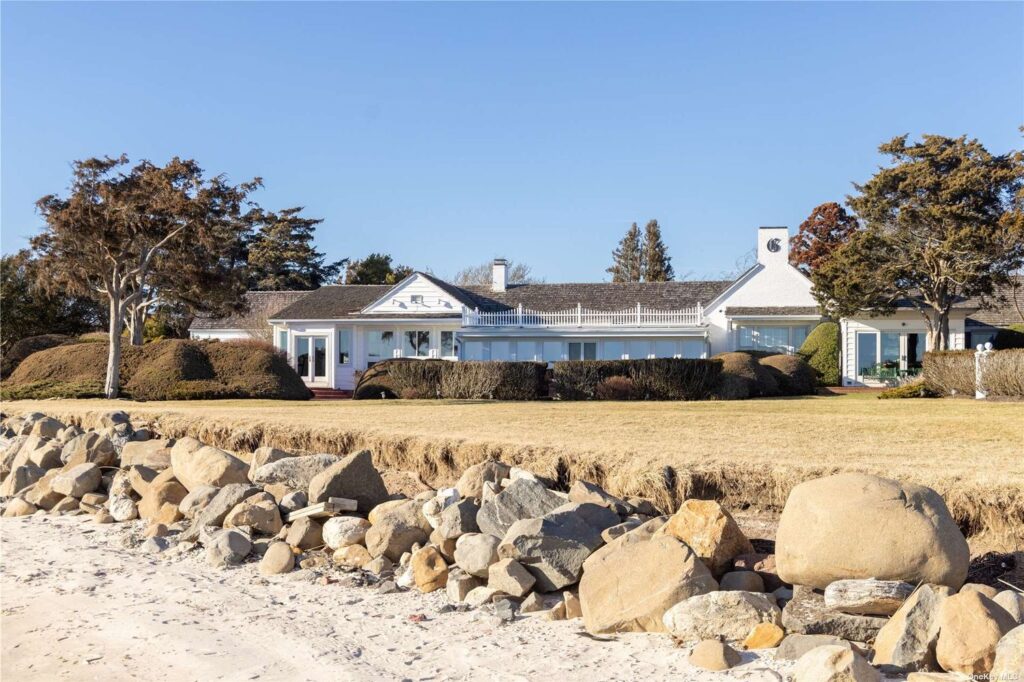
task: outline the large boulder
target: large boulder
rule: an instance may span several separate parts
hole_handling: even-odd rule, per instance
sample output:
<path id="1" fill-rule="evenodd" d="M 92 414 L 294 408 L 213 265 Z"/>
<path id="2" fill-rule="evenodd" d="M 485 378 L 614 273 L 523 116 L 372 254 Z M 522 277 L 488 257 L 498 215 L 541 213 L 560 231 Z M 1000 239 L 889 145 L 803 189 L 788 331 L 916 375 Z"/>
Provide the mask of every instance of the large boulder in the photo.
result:
<path id="1" fill-rule="evenodd" d="M 871 641 L 886 622 L 887 618 L 843 613 L 826 606 L 823 596 L 807 586 L 794 586 L 792 598 L 785 605 L 782 615 L 782 626 L 790 633 L 830 635 L 848 640 L 864 642 Z"/>
<path id="2" fill-rule="evenodd" d="M 204 486 L 222 487 L 232 483 L 249 484 L 248 467 L 246 463 L 226 451 L 210 446 L 204 446 L 193 450 L 191 442 L 187 444 L 183 440 L 176 443 L 171 450 L 171 463 L 176 477 L 189 491 Z"/>
<path id="3" fill-rule="evenodd" d="M 62 445 L 59 441 L 32 434 L 24 440 L 11 460 L 11 468 L 31 464 L 46 469 L 56 468 L 62 466 L 61 456 L 62 450 Z"/>
<path id="4" fill-rule="evenodd" d="M 308 490 L 311 481 L 315 476 L 338 462 L 341 458 L 335 455 L 327 454 L 316 454 L 307 456 L 289 457 L 270 462 L 261 466 L 253 473 L 252 480 L 256 485 L 264 486 L 274 484 L 282 484 L 292 490 Z"/>
<path id="5" fill-rule="evenodd" d="M 199 486 L 187 494 L 182 500 L 179 505 L 179 510 L 186 519 L 192 519 L 212 502 L 219 492 L 219 488 L 211 486 Z"/>
<path id="6" fill-rule="evenodd" d="M 414 583 L 421 592 L 426 593 L 445 588 L 448 580 L 448 568 L 446 562 L 435 547 L 429 545 L 418 550 L 411 555 L 410 566 Z"/>
<path id="7" fill-rule="evenodd" d="M 995 603 L 1004 608 L 1007 612 L 1014 620 L 1017 624 L 1024 624 L 1024 594 L 1015 590 L 1007 589 L 997 593 L 992 599 Z"/>
<path id="8" fill-rule="evenodd" d="M 445 540 L 453 540 L 467 533 L 479 531 L 476 519 L 479 509 L 478 505 L 471 499 L 465 499 L 445 507 L 441 512 L 436 530 Z"/>
<path id="9" fill-rule="evenodd" d="M 293 569 L 295 556 L 289 543 L 276 541 L 270 543 L 259 564 L 259 573 L 266 576 L 285 573 L 289 572 Z"/>
<path id="10" fill-rule="evenodd" d="M 568 497 L 571 502 L 580 503 L 591 503 L 606 507 L 610 509 L 619 515 L 626 515 L 633 512 L 632 506 L 623 500 L 610 494 L 598 485 L 577 479 L 569 489 Z"/>
<path id="11" fill-rule="evenodd" d="M 358 504 L 358 511 L 367 512 L 388 499 L 388 492 L 379 474 L 373 465 L 371 453 L 366 449 L 344 458 L 313 477 L 310 481 L 308 491 L 309 505 L 327 501 L 331 497 L 354 499 Z"/>
<path id="12" fill-rule="evenodd" d="M 397 562 L 404 553 L 411 550 L 414 544 L 426 544 L 429 535 L 419 526 L 410 524 L 398 516 L 388 515 L 370 527 L 367 531 L 365 537 L 365 544 L 370 556 L 374 558 L 384 556 L 393 562 Z"/>
<path id="13" fill-rule="evenodd" d="M 467 574 L 481 578 L 486 578 L 489 574 L 489 567 L 498 561 L 498 548 L 500 541 L 496 536 L 480 533 L 470 533 L 460 536 L 457 540 L 454 555 L 455 563 Z"/>
<path id="14" fill-rule="evenodd" d="M 114 445 L 110 439 L 96 432 L 86 432 L 71 438 L 63 447 L 61 453 L 61 461 L 66 465 L 72 465 L 90 462 L 102 467 L 107 466 L 115 466 L 118 462 L 118 456 Z"/>
<path id="15" fill-rule="evenodd" d="M 813 649 L 802 656 L 795 664 L 791 676 L 792 682 L 881 682 L 882 676 L 858 653 L 847 647 L 836 645 L 825 645 Z"/>
<path id="16" fill-rule="evenodd" d="M 565 498 L 550 490 L 538 481 L 526 479 L 517 479 L 491 499 L 483 503 L 477 516 L 477 524 L 481 532 L 502 538 L 514 522 L 525 519 L 537 519 L 567 502 Z"/>
<path id="17" fill-rule="evenodd" d="M 455 486 L 462 498 L 480 500 L 483 496 L 483 487 L 486 482 L 499 483 L 510 476 L 510 466 L 494 460 L 488 460 L 471 466 L 464 471 Z"/>
<path id="18" fill-rule="evenodd" d="M 100 468 L 94 463 L 84 463 L 65 466 L 53 479 L 50 486 L 53 491 L 66 496 L 80 499 L 83 495 L 95 491 L 100 485 L 102 476 Z"/>
<path id="19" fill-rule="evenodd" d="M 678 511 L 671 516 L 659 532 L 669 535 L 687 544 L 698 554 L 715 576 L 720 576 L 731 568 L 733 558 L 739 555 L 753 553 L 753 547 L 730 514 L 717 501 L 690 499 L 683 502 Z"/>
<path id="20" fill-rule="evenodd" d="M 210 502 L 200 511 L 195 515 L 195 519 L 191 527 L 180 535 L 180 540 L 190 542 L 198 541 L 201 529 L 208 526 L 222 526 L 225 518 L 238 504 L 247 498 L 261 492 L 256 486 L 241 484 L 230 484 L 220 489 Z"/>
<path id="21" fill-rule="evenodd" d="M 717 584 L 707 567 L 688 546 L 669 536 L 652 537 L 642 532 L 635 531 L 619 537 L 613 544 L 601 549 L 584 562 L 579 594 L 585 627 L 592 634 L 619 632 L 665 632 L 663 617 L 668 609 L 687 598 L 717 590 Z"/>
<path id="22" fill-rule="evenodd" d="M 35 483 L 45 475 L 47 470 L 34 464 L 30 463 L 14 467 L 0 485 L 0 497 L 12 497 L 22 490 Z"/>
<path id="23" fill-rule="evenodd" d="M 247 527 L 256 532 L 268 535 L 275 535 L 282 529 L 283 525 L 277 503 L 271 494 L 264 492 L 260 492 L 245 499 L 239 503 L 225 516 L 223 523 L 224 528 L 239 527 Z"/>
<path id="24" fill-rule="evenodd" d="M 52 484 L 55 478 L 62 473 L 60 469 L 51 469 L 46 472 L 37 482 L 26 489 L 23 494 L 26 501 L 39 508 L 49 510 L 51 510 L 66 496 L 62 493 L 57 492 L 52 489 Z"/>
<path id="25" fill-rule="evenodd" d="M 32 435 L 50 439 L 55 439 L 65 427 L 63 423 L 50 417 L 44 417 L 35 421 L 32 426 L 30 433 Z"/>
<path id="26" fill-rule="evenodd" d="M 279 449 L 267 446 L 263 446 L 256 449 L 252 454 L 249 464 L 249 478 L 253 479 L 257 470 L 263 465 L 294 456 L 293 454 Z"/>
<path id="27" fill-rule="evenodd" d="M 322 529 L 322 539 L 328 548 L 335 550 L 351 545 L 363 543 L 371 526 L 370 522 L 363 518 L 351 516 L 339 516 L 330 518 L 324 522 Z"/>
<path id="28" fill-rule="evenodd" d="M 965 591 L 944 599 L 939 611 L 939 633 L 936 649 L 936 657 L 939 664 L 946 671 L 975 675 L 988 673 L 993 666 L 997 644 L 1016 625 L 1011 616 L 1001 607 L 977 591 Z"/>
<path id="29" fill-rule="evenodd" d="M 663 619 L 667 631 L 680 641 L 689 642 L 707 639 L 721 639 L 733 642 L 742 642 L 756 625 L 763 623 L 781 624 L 781 612 L 772 600 L 764 594 L 735 591 L 719 591 L 688 597 L 665 612 Z"/>
<path id="30" fill-rule="evenodd" d="M 872 662 L 876 665 L 887 666 L 907 672 L 939 670 L 936 654 L 936 648 L 939 632 L 939 613 L 942 602 L 952 593 L 946 586 L 934 586 L 925 584 L 919 587 L 900 607 L 878 632 L 873 645 L 874 651 Z"/>
<path id="31" fill-rule="evenodd" d="M 157 470 L 162 470 L 171 466 L 171 449 L 167 440 L 153 440 L 144 441 L 130 441 L 125 443 L 121 449 L 120 457 L 121 467 L 127 467 L 134 465 L 142 465 Z"/>
<path id="32" fill-rule="evenodd" d="M 252 550 L 252 543 L 249 537 L 236 529 L 227 529 L 217 532 L 206 545 L 206 559 L 210 565 L 221 568 L 239 564 L 244 561 Z"/>
<path id="33" fill-rule="evenodd" d="M 295 521 L 289 528 L 285 539 L 288 545 L 301 549 L 307 550 L 324 545 L 323 532 L 323 527 L 319 521 L 308 517 L 304 517 Z"/>
<path id="34" fill-rule="evenodd" d="M 138 505 L 138 512 L 141 518 L 154 522 L 169 524 L 182 518 L 182 514 L 179 508 L 182 501 L 189 492 L 180 483 L 170 477 L 162 480 L 156 478 L 149 486 L 145 495 Z"/>
<path id="35" fill-rule="evenodd" d="M 991 680 L 1013 680 L 1012 675 L 1020 675 L 1024 669 L 1024 624 L 1014 628 L 1004 635 L 997 645 L 993 664 L 989 678 Z"/>
<path id="36" fill-rule="evenodd" d="M 776 538 L 776 560 L 780 577 L 786 582 L 823 589 L 836 580 L 869 578 L 938 584 L 957 589 L 964 583 L 969 563 L 968 545 L 940 496 L 928 487 L 902 484 L 892 480 L 860 473 L 845 473 L 804 482 L 793 488 L 782 513 Z"/>

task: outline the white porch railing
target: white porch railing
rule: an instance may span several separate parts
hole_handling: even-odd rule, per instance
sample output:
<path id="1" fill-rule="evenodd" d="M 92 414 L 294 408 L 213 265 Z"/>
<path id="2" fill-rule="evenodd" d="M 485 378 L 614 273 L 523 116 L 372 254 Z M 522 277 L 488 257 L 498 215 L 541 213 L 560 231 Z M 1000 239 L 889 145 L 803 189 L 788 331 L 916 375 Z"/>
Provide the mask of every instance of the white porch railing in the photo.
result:
<path id="1" fill-rule="evenodd" d="M 581 306 L 559 311 L 536 311 L 520 306 L 514 309 L 491 312 L 464 309 L 462 325 L 468 327 L 528 327 L 533 328 L 556 327 L 599 327 L 618 326 L 641 327 L 690 327 L 703 325 L 703 310 L 700 304 L 693 308 L 674 310 L 666 310 L 647 308 L 637 303 L 637 307 L 614 311 L 605 311 L 585 309 Z"/>

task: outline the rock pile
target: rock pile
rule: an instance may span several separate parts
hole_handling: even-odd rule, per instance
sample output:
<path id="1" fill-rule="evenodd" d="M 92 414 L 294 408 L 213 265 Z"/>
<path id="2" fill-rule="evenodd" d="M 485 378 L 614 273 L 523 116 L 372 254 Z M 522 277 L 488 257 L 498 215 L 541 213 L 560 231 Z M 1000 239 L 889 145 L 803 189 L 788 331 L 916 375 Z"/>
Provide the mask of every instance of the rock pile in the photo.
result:
<path id="1" fill-rule="evenodd" d="M 527 615 L 553 620 L 580 618 L 589 633 L 664 632 L 689 649 L 690 664 L 705 670 L 723 670 L 742 664 L 741 650 L 775 650 L 776 658 L 796 661 L 791 679 L 874 681 L 886 674 L 942 672 L 981 675 L 1020 671 L 1024 633 L 1024 595 L 965 582 L 969 557 L 966 542 L 935 491 L 862 474 L 840 474 L 795 486 L 781 517 L 775 554 L 759 554 L 728 511 L 715 501 L 687 499 L 673 515 L 658 515 L 650 501 L 640 498 L 619 499 L 590 482 L 576 481 L 564 492 L 524 470 L 491 460 L 471 466 L 452 487 L 406 495 L 390 492 L 370 453 L 298 455 L 266 446 L 248 454 L 231 453 L 190 438 L 160 439 L 158 424 L 133 422 L 126 413 L 104 414 L 99 428 L 86 430 L 37 413 L 0 420 L 0 489 L 5 517 L 52 513 L 90 515 L 98 524 L 141 519 L 147 553 L 202 551 L 209 565 L 222 568 L 252 561 L 264 577 L 310 568 L 357 571 L 381 590 L 443 591 L 455 609 L 482 608 L 502 623 Z"/>

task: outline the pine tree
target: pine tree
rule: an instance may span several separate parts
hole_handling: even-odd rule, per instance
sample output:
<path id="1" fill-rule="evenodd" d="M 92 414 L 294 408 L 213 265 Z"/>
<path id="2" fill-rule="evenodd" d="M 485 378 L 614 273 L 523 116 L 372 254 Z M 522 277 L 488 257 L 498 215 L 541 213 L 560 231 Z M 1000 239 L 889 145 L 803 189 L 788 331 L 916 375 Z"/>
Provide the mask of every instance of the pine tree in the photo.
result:
<path id="1" fill-rule="evenodd" d="M 641 282 L 643 268 L 642 257 L 642 237 L 637 224 L 633 223 L 613 253 L 613 265 L 605 271 L 611 274 L 613 282 Z"/>
<path id="2" fill-rule="evenodd" d="M 303 217 L 299 215 L 303 209 L 299 206 L 283 210 L 278 213 L 258 211 L 256 218 L 257 232 L 249 244 L 248 261 L 250 274 L 249 287 L 255 290 L 310 290 L 318 288 L 336 277 L 342 264 L 336 263 L 325 264 L 323 253 L 317 250 L 313 242 L 315 227 L 324 220 Z"/>
<path id="3" fill-rule="evenodd" d="M 671 263 L 671 258 L 667 254 L 667 248 L 662 240 L 660 227 L 657 221 L 652 219 L 646 224 L 642 250 L 643 280 L 650 282 L 664 282 L 673 280 L 674 273 Z"/>

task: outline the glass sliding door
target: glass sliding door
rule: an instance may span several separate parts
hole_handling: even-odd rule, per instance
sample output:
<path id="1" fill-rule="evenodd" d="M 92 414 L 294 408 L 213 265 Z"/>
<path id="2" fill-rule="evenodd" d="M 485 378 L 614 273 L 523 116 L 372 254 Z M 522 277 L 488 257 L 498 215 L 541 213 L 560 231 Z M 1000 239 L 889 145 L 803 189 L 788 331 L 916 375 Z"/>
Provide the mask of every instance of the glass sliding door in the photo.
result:
<path id="1" fill-rule="evenodd" d="M 324 383 L 327 378 L 327 336 L 298 335 L 295 340 L 296 344 L 296 350 L 294 365 L 297 373 L 308 383 Z"/>
<path id="2" fill-rule="evenodd" d="M 878 332 L 857 332 L 856 337 L 856 359 L 857 373 L 859 377 L 870 376 L 874 375 L 876 371 L 875 369 L 878 362 Z"/>
<path id="3" fill-rule="evenodd" d="M 901 357 L 901 333 L 897 332 L 881 332 L 880 364 L 883 368 L 896 370 L 900 369 Z"/>
<path id="4" fill-rule="evenodd" d="M 906 344 L 907 348 L 906 355 L 906 369 L 911 372 L 915 373 L 920 371 L 923 366 L 923 360 L 926 349 L 926 334 L 922 333 L 910 333 L 906 335 Z"/>
<path id="5" fill-rule="evenodd" d="M 304 336 L 296 336 L 296 346 L 295 367 L 296 371 L 301 377 L 306 378 L 309 376 L 310 360 L 310 337 Z"/>

